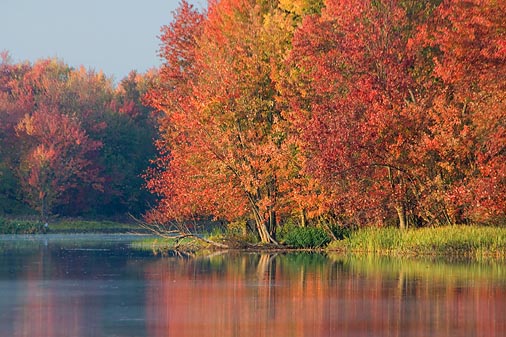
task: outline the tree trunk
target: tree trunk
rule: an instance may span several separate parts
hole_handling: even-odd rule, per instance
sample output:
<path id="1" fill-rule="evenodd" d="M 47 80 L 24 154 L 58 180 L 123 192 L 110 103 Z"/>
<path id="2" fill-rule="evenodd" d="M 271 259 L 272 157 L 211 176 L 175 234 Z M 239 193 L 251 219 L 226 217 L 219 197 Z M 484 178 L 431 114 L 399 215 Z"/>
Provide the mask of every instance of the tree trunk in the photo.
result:
<path id="1" fill-rule="evenodd" d="M 41 200 L 41 212 L 40 210 L 41 221 L 45 222 L 46 220 L 46 199 L 44 195 Z"/>
<path id="2" fill-rule="evenodd" d="M 305 209 L 301 209 L 301 227 L 306 227 L 307 225 L 307 219 Z"/>
<path id="3" fill-rule="evenodd" d="M 407 226 L 406 221 L 406 214 L 404 206 L 401 200 L 394 208 L 396 209 L 398 215 L 399 221 L 399 228 L 402 229 L 406 229 Z M 395 186 L 391 169 L 391 167 L 387 167 L 387 170 L 389 179 L 392 189 L 393 192 L 395 192 Z"/>
<path id="4" fill-rule="evenodd" d="M 254 201 L 254 198 L 249 194 L 250 205 L 251 203 L 251 209 L 253 213 L 255 221 L 256 228 L 259 235 L 262 243 L 271 243 L 278 244 L 273 238 L 270 234 L 268 226 L 269 226 L 272 216 L 269 217 L 269 219 L 265 220 L 263 218 L 260 214 L 259 210 L 257 206 Z"/>
<path id="5" fill-rule="evenodd" d="M 266 225 L 265 222 L 261 221 L 256 221 L 256 226 L 262 243 L 271 243 L 272 239 L 270 235 Z"/>
<path id="6" fill-rule="evenodd" d="M 271 210 L 269 212 L 269 224 L 268 228 L 270 236 L 275 239 L 276 233 L 276 228 L 277 222 L 276 215 L 275 211 Z"/>
<path id="7" fill-rule="evenodd" d="M 399 220 L 399 228 L 404 230 L 405 229 L 407 228 L 406 217 L 404 206 L 401 203 L 399 206 L 398 204 L 395 208 L 397 212 Z"/>
<path id="8" fill-rule="evenodd" d="M 274 205 L 276 201 L 276 189 L 277 191 L 276 184 L 276 177 L 271 177 L 271 178 L 267 186 L 267 195 L 269 199 L 271 199 L 272 204 L 268 206 L 268 230 L 271 237 L 271 238 L 275 238 L 277 222 L 276 213 L 274 209 Z"/>
<path id="9" fill-rule="evenodd" d="M 262 243 L 271 243 L 278 244 L 270 234 L 268 228 L 268 221 L 264 221 L 260 216 L 258 212 L 255 212 L 255 219 L 256 227 Z"/>

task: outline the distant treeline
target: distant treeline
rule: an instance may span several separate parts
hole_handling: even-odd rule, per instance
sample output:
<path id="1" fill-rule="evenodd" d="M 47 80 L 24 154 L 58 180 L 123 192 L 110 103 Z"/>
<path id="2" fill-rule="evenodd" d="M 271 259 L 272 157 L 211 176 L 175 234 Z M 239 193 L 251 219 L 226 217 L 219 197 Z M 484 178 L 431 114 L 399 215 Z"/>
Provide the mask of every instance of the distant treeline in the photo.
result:
<path id="1" fill-rule="evenodd" d="M 142 175 L 155 155 L 153 141 L 156 133 L 151 111 L 142 104 L 142 97 L 149 87 L 154 75 L 150 73 L 143 75 L 132 72 L 117 85 L 103 74 L 82 68 L 75 69 L 56 59 L 40 60 L 32 64 L 26 62 L 15 64 L 10 63 L 8 56 L 5 52 L 0 68 L 0 214 L 15 216 L 37 213 L 44 218 L 51 214 L 66 216 L 110 217 L 120 216 L 127 213 L 142 214 L 152 198 L 143 187 L 144 181 Z"/>

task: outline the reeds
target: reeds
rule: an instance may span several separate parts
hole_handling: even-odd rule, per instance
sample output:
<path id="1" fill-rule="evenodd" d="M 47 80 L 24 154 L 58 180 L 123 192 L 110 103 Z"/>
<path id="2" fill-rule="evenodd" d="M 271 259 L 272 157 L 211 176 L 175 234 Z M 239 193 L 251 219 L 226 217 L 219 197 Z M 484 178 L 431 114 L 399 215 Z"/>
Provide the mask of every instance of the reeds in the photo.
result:
<path id="1" fill-rule="evenodd" d="M 456 226 L 449 226 L 403 230 L 396 228 L 366 228 L 353 231 L 345 239 L 333 242 L 329 246 L 329 250 L 335 250 L 353 252 L 373 253 L 383 255 L 416 255 L 439 256 L 453 256 L 473 258 L 506 258 L 506 228 L 475 226 Z"/>

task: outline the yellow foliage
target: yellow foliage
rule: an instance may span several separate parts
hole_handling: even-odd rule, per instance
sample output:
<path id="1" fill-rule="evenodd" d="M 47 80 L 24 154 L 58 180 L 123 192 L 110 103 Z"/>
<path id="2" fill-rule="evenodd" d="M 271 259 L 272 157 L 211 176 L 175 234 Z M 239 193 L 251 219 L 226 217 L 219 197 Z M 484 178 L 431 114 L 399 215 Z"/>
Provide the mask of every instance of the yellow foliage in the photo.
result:
<path id="1" fill-rule="evenodd" d="M 304 4 L 305 6 L 306 1 L 304 0 L 279 0 L 279 7 L 282 9 L 295 14 L 299 15 L 299 16 L 303 14 Z"/>
<path id="2" fill-rule="evenodd" d="M 319 12 L 323 5 L 323 0 L 279 0 L 279 8 L 294 14 L 298 16 L 302 16 L 308 14 L 313 14 Z"/>

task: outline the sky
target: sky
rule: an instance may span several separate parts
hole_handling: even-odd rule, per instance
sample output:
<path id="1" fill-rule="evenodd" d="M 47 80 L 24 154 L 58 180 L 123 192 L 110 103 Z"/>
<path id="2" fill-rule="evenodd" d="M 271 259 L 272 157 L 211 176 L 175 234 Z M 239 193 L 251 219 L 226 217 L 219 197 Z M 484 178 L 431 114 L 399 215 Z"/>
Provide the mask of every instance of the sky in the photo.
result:
<path id="1" fill-rule="evenodd" d="M 179 4 L 179 0 L 4 0 L 0 0 L 0 52 L 7 50 L 14 62 L 28 61 L 33 62 L 38 59 L 56 57 L 72 67 L 83 66 L 97 71 L 102 70 L 106 75 L 118 80 L 124 77 L 132 70 L 143 72 L 155 66 L 159 66 L 161 62 L 158 56 L 160 27 L 171 22 L 173 12 Z M 187 1 L 203 8 L 207 1 L 203 0 L 191 0 Z"/>

